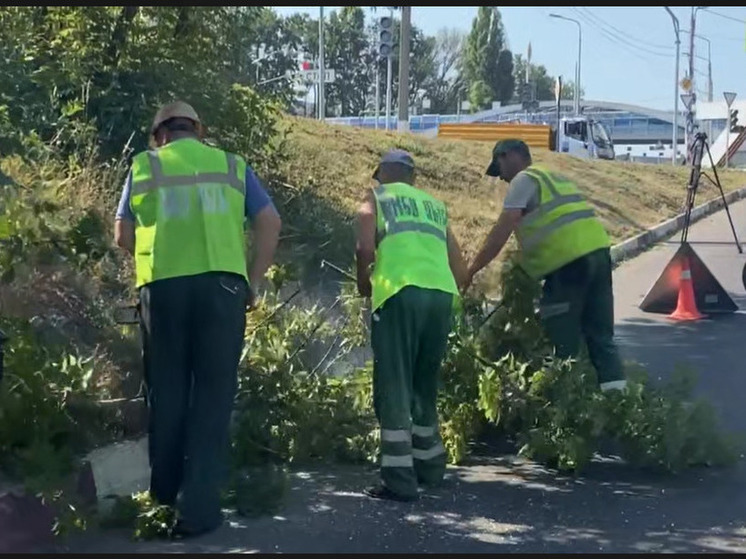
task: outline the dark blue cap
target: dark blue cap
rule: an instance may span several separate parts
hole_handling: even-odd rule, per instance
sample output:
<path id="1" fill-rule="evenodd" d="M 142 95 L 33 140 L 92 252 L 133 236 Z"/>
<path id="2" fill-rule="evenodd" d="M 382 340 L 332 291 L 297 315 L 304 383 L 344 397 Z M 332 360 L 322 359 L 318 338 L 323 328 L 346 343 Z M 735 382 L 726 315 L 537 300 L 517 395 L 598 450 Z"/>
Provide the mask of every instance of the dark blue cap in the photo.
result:
<path id="1" fill-rule="evenodd" d="M 415 167 L 414 161 L 412 155 L 407 151 L 400 149 L 391 149 L 390 151 L 383 155 L 373 175 L 373 179 L 377 179 L 381 163 L 382 164 L 399 164 L 407 166 L 411 168 Z"/>

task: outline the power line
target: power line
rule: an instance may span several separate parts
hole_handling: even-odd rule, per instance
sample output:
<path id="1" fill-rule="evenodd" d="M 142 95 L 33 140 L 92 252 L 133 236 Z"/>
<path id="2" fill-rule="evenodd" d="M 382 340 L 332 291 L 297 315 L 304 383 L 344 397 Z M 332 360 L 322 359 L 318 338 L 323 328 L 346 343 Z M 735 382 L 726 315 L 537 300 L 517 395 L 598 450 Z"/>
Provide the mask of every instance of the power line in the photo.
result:
<path id="1" fill-rule="evenodd" d="M 710 10 L 712 9 L 707 9 L 703 12 L 710 14 L 726 19 L 744 24 L 746 24 L 746 20 L 741 19 L 730 16 L 717 12 Z"/>
<path id="2" fill-rule="evenodd" d="M 643 56 L 633 50 L 630 50 L 627 44 L 623 41 L 621 41 L 616 37 L 594 23 L 584 14 L 574 8 L 571 8 L 582 21 L 588 25 L 595 28 L 606 38 L 611 41 L 611 42 L 626 48 L 627 52 L 643 61 L 648 61 Z"/>
<path id="3" fill-rule="evenodd" d="M 662 45 L 649 42 L 635 37 L 631 37 L 629 33 L 609 23 L 599 16 L 591 12 L 590 9 L 584 8 L 580 8 L 594 18 L 600 23 L 615 31 L 622 37 L 633 39 L 637 43 L 643 44 L 655 49 L 667 51 L 671 51 L 674 49 L 669 45 Z"/>
<path id="4" fill-rule="evenodd" d="M 588 24 L 594 27 L 608 39 L 617 44 L 626 48 L 629 53 L 634 55 L 643 60 L 649 62 L 649 60 L 642 56 L 640 52 L 636 52 L 629 49 L 634 49 L 650 55 L 667 58 L 672 57 L 672 54 L 663 54 L 640 46 L 630 41 L 625 37 L 619 36 L 603 27 L 603 22 L 599 24 L 595 15 L 589 12 L 586 14 L 575 8 L 570 8 Z"/>
<path id="5" fill-rule="evenodd" d="M 589 10 L 585 8 L 580 8 L 587 16 L 592 21 L 597 25 L 599 25 L 599 29 L 604 31 L 608 36 L 612 36 L 622 43 L 647 54 L 651 54 L 656 56 L 667 57 L 672 56 L 672 52 L 665 54 L 659 52 L 655 52 L 647 48 L 640 46 L 641 41 L 635 38 L 631 42 L 629 34 L 621 30 L 613 31 L 606 28 L 607 26 L 616 29 L 608 24 Z M 658 46 L 657 48 L 662 48 L 671 52 L 672 47 L 662 47 Z"/>

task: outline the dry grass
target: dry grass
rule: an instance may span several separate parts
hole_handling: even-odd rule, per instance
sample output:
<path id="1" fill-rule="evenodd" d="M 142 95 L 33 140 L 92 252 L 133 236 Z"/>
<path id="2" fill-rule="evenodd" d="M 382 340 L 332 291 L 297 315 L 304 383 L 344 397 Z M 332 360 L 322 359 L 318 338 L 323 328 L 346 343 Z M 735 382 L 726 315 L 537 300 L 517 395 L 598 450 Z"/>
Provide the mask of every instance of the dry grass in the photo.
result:
<path id="1" fill-rule="evenodd" d="M 425 138 L 418 136 L 324 124 L 304 118 L 288 118 L 289 142 L 293 157 L 283 173 L 292 185 L 313 187 L 317 197 L 329 203 L 347 217 L 352 215 L 365 189 L 373 184 L 371 174 L 381 154 L 392 147 L 407 149 L 414 155 L 418 170 L 418 185 L 447 202 L 453 229 L 467 256 L 473 256 L 498 215 L 507 184 L 484 176 L 493 143 Z M 575 180 L 593 205 L 616 243 L 680 213 L 685 201 L 690 168 L 625 162 L 589 161 L 543 150 L 535 150 L 534 160 L 558 171 Z M 725 192 L 746 185 L 746 175 L 737 171 L 719 171 L 721 182 Z M 703 178 L 696 203 L 702 203 L 719 195 L 716 187 Z"/>

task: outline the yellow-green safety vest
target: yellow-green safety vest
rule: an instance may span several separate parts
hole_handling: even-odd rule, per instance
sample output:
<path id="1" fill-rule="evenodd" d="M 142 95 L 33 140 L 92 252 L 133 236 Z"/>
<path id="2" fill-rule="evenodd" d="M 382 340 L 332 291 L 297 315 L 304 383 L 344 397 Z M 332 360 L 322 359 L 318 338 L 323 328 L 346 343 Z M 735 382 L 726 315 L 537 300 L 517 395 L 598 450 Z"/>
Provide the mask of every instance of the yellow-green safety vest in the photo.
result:
<path id="1" fill-rule="evenodd" d="M 540 186 L 540 205 L 524 216 L 516 230 L 516 236 L 521 248 L 520 263 L 524 270 L 534 278 L 539 279 L 573 261 L 596 250 L 610 246 L 610 239 L 605 229 L 575 184 L 565 177 L 536 165 L 531 165 L 524 172 L 536 180 Z"/>
<path id="2" fill-rule="evenodd" d="M 374 269 L 371 276 L 372 292 L 372 310 L 376 310 L 391 297 L 407 286 L 417 286 L 422 288 L 439 290 L 458 296 L 458 289 L 449 264 L 447 238 L 448 217 L 445 204 L 423 191 L 405 183 L 380 184 L 374 191 L 377 215 L 377 245 Z"/>
<path id="3" fill-rule="evenodd" d="M 135 259 L 137 287 L 162 279 L 219 271 L 239 274 L 247 279 L 245 247 L 245 181 L 246 163 L 241 157 L 206 145 L 195 139 L 179 139 L 156 150 L 141 152 L 133 158 L 130 206 L 136 219 L 135 232 Z"/>

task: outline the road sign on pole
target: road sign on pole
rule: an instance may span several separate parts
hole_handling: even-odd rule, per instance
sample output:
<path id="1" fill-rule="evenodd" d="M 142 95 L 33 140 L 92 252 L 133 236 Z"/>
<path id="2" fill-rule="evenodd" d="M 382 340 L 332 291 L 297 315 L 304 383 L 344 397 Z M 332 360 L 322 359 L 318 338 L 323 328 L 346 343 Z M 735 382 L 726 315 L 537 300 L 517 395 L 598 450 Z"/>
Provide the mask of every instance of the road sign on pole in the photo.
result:
<path id="1" fill-rule="evenodd" d="M 736 92 L 724 92 L 724 96 L 727 106 L 727 115 L 725 132 L 726 134 L 726 142 L 725 165 L 726 170 L 729 166 L 730 137 L 731 131 L 731 106 L 736 97 Z"/>
<path id="2" fill-rule="evenodd" d="M 689 94 L 681 94 L 680 97 L 685 107 L 688 111 L 691 110 L 692 103 L 694 98 L 693 94 L 687 93 Z"/>
<path id="3" fill-rule="evenodd" d="M 302 70 L 298 72 L 294 73 L 294 75 L 299 81 L 308 82 L 319 82 L 319 69 L 313 69 L 311 70 Z M 324 83 L 333 83 L 336 78 L 335 69 L 324 69 Z"/>

